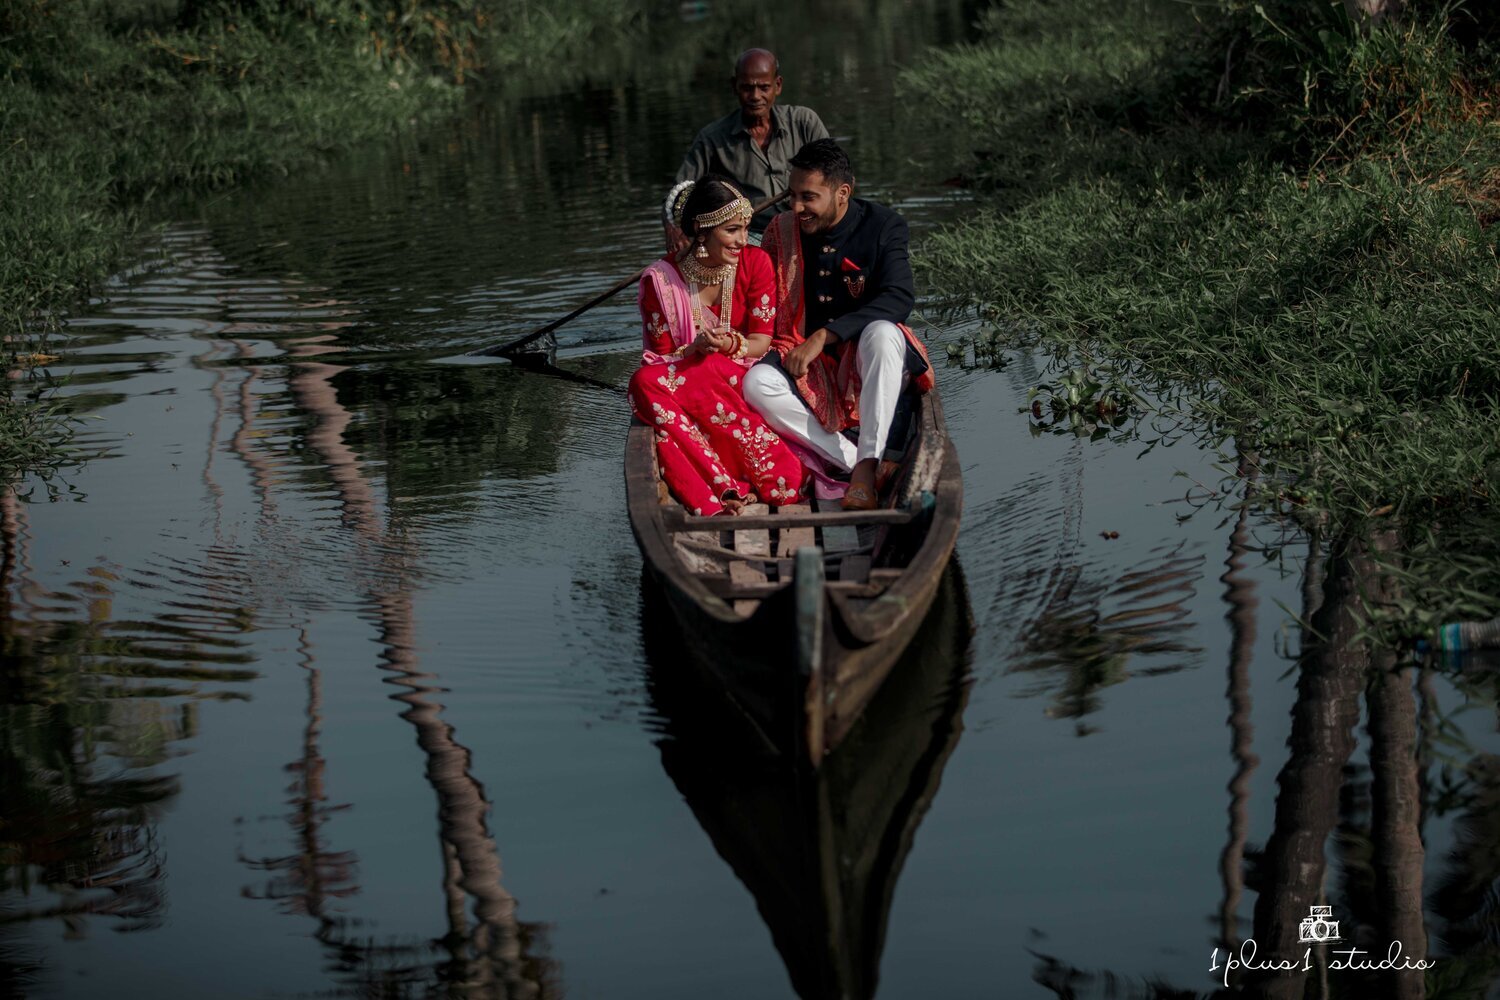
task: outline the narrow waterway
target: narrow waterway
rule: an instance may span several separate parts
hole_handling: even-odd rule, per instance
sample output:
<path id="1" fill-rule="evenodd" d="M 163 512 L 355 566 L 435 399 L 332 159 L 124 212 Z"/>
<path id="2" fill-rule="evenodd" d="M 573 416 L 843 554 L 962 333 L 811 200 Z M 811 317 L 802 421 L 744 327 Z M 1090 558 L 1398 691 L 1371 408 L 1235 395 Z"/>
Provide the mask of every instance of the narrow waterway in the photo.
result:
<path id="1" fill-rule="evenodd" d="M 661 243 L 655 209 L 695 128 L 729 110 L 728 53 L 715 36 L 696 63 L 606 88 L 478 103 L 459 119 L 356 154 L 323 172 L 215 197 L 176 217 L 70 326 L 71 395 L 94 416 L 82 438 L 96 458 L 0 496 L 0 996 L 910 997 L 1153 996 L 1153 983 L 1206 995 L 1223 988 L 1225 951 L 1253 938 L 1264 956 L 1302 958 L 1296 927 L 1312 905 L 1332 905 L 1346 941 L 1384 957 L 1392 940 L 1482 996 L 1496 968 L 1493 835 L 1500 818 L 1495 684 L 1484 663 L 1405 670 L 1357 634 L 1374 577 L 1364 545 L 1305 536 L 1237 508 L 1236 468 L 1180 427 L 1134 424 L 1099 440 L 1033 428 L 1023 409 L 1043 363 L 1020 352 L 1002 369 L 939 362 L 939 387 L 965 471 L 966 507 L 958 565 L 916 647 L 859 734 L 813 789 L 723 748 L 674 672 L 673 624 L 648 598 L 623 505 L 624 397 L 604 387 L 459 357 L 464 350 L 525 332 L 650 259 Z M 864 194 L 894 203 L 921 230 L 970 210 L 942 144 L 894 91 L 896 69 L 966 35 L 972 3 L 769 5 L 757 34 L 781 52 L 789 103 L 812 104 L 851 151 Z M 561 365 L 620 387 L 638 358 L 633 303 L 625 295 L 564 329 Z M 1306 970 L 1229 976 L 1230 987 L 1279 996 L 1425 996 L 1419 972 L 1342 972 L 1319 950 Z M 975 324 L 928 328 L 937 359 Z M 843 848 L 832 871 L 809 860 L 829 829 Z M 839 885 L 844 909 L 824 914 L 826 880 Z"/>

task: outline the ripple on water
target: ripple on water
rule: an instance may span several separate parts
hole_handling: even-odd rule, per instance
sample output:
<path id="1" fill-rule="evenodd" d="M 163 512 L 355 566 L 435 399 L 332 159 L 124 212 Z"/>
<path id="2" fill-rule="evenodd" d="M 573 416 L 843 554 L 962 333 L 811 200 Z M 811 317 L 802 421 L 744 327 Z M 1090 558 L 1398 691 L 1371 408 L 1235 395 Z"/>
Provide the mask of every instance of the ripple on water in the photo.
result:
<path id="1" fill-rule="evenodd" d="M 1070 565 L 1079 546 L 1083 461 L 1081 449 L 1074 446 L 1063 457 L 1057 468 L 1032 475 L 995 499 L 967 510 L 961 541 L 966 563 L 979 626 L 977 663 L 993 665 L 1049 602 L 1058 584 L 1059 567 Z"/>

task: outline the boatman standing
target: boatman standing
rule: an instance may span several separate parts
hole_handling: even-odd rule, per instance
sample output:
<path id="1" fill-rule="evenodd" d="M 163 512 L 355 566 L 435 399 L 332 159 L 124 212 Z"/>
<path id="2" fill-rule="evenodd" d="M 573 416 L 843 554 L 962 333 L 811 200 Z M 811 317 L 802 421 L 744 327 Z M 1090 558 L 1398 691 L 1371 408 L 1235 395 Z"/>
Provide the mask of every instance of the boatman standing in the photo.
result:
<path id="1" fill-rule="evenodd" d="M 832 139 L 823 139 L 804 146 L 790 161 L 791 209 L 774 217 L 761 244 L 771 259 L 776 278 L 776 324 L 770 351 L 743 379 L 744 398 L 780 436 L 796 443 L 834 472 L 850 475 L 843 508 L 865 510 L 877 506 L 877 466 L 888 444 L 900 395 L 909 383 L 924 393 L 933 386 L 933 374 L 923 344 L 905 324 L 915 302 L 906 221 L 890 208 L 853 196 L 854 177 L 847 154 Z M 858 426 L 857 442 L 841 432 Z"/>
<path id="2" fill-rule="evenodd" d="M 740 108 L 703 128 L 690 147 L 676 175 L 676 182 L 695 180 L 712 173 L 732 179 L 754 205 L 787 191 L 791 157 L 808 142 L 828 137 L 828 131 L 815 111 L 805 107 L 777 104 L 783 83 L 776 57 L 766 49 L 752 48 L 738 56 L 731 82 Z M 679 251 L 688 241 L 670 220 L 664 220 L 668 251 Z M 752 232 L 762 232 L 775 212 L 767 208 L 752 220 Z"/>

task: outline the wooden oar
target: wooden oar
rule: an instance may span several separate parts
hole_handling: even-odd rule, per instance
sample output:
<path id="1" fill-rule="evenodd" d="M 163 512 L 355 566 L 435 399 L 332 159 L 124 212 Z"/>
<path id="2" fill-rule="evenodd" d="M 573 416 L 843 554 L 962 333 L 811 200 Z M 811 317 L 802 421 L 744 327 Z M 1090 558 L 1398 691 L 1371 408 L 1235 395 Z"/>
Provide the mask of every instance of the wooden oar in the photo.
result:
<path id="1" fill-rule="evenodd" d="M 514 366 L 530 371 L 542 373 L 562 380 L 581 384 L 622 395 L 626 395 L 626 387 L 609 383 L 581 373 L 559 367 L 551 362 L 543 355 L 527 354 L 513 359 Z"/>
<path id="2" fill-rule="evenodd" d="M 478 349 L 467 352 L 466 356 L 479 357 L 508 356 L 552 332 L 587 311 L 604 302 L 639 280 L 650 265 L 648 264 L 603 292 L 567 314 L 514 341 L 497 346 Z M 774 205 L 785 197 L 785 192 L 753 206 L 752 211 L 756 214 Z"/>

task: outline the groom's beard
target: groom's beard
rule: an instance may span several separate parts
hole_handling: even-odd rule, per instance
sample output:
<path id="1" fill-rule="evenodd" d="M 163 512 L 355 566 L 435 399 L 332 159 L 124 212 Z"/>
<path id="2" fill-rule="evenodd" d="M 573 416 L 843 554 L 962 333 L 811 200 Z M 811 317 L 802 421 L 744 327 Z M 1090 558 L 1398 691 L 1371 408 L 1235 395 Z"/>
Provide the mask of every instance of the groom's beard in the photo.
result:
<path id="1" fill-rule="evenodd" d="M 808 218 L 802 215 L 798 216 L 799 227 L 805 235 L 819 235 L 828 231 L 835 225 L 838 217 L 838 208 L 834 204 L 826 213 Z"/>

